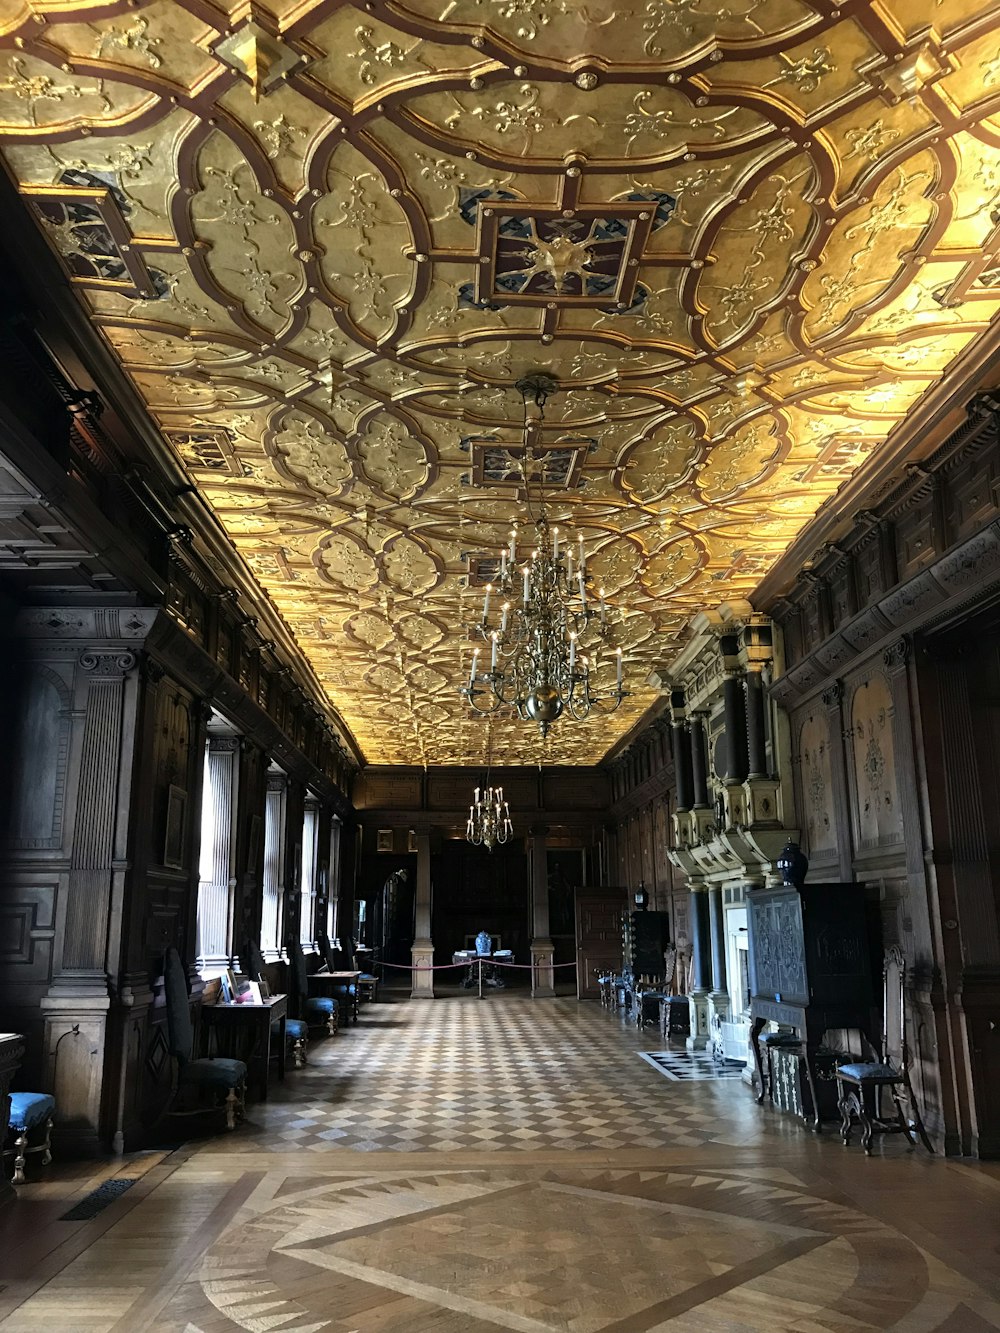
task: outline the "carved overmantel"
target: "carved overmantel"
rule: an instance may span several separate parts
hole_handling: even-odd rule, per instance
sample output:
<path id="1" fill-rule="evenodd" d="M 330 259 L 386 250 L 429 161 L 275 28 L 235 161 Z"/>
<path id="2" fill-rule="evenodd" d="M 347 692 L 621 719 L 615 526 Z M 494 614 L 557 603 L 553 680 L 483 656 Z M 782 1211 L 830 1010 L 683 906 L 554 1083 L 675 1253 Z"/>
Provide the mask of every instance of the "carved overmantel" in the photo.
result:
<path id="1" fill-rule="evenodd" d="M 798 838 L 794 823 L 787 721 L 767 692 L 781 654 L 772 622 L 743 601 L 699 613 L 692 621 L 689 644 L 668 670 L 657 674 L 655 684 L 669 699 L 677 798 L 673 821 L 674 844 L 667 855 L 690 892 L 694 984 L 689 995 L 691 1047 L 711 1045 L 719 1054 L 741 1048 L 748 1031 L 743 1013 L 731 1010 L 733 992 L 728 974 L 731 932 L 740 926 L 725 910 L 741 906 L 748 890 L 778 883 L 777 859 L 788 838 Z"/>
<path id="2" fill-rule="evenodd" d="M 703 728 L 709 750 L 705 780 L 708 798 L 674 812 L 674 845 L 669 859 L 686 877 L 709 883 L 776 883 L 775 861 L 786 840 L 797 835 L 793 817 L 785 818 L 793 809 L 788 767 L 785 717 L 765 697 L 775 670 L 776 632 L 772 622 L 743 601 L 702 612 L 692 620 L 690 642 L 668 671 L 655 677 L 660 690 L 669 691 L 673 723 L 688 727 L 698 743 Z"/>

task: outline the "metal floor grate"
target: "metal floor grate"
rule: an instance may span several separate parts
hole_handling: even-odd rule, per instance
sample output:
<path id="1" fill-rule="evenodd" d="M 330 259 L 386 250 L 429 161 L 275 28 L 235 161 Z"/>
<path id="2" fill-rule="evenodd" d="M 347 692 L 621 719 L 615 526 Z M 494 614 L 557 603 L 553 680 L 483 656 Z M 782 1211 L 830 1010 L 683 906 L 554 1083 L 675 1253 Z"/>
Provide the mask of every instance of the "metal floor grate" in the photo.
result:
<path id="1" fill-rule="evenodd" d="M 136 1183 L 139 1178 L 116 1178 L 106 1181 L 76 1204 L 58 1219 L 65 1221 L 80 1221 L 89 1220 L 112 1203 Z"/>

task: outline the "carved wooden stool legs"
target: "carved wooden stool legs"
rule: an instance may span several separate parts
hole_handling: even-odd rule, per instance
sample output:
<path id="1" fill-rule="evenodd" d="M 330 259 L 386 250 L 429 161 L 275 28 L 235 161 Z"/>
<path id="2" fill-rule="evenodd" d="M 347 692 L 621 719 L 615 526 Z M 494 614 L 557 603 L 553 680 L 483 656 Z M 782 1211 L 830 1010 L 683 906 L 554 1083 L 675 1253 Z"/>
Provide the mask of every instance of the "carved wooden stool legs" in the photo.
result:
<path id="1" fill-rule="evenodd" d="M 14 1170 L 12 1181 L 14 1185 L 23 1184 L 25 1180 L 24 1169 L 26 1161 L 26 1151 L 28 1138 L 27 1129 L 22 1129 L 18 1134 L 15 1140 L 15 1147 Z"/>

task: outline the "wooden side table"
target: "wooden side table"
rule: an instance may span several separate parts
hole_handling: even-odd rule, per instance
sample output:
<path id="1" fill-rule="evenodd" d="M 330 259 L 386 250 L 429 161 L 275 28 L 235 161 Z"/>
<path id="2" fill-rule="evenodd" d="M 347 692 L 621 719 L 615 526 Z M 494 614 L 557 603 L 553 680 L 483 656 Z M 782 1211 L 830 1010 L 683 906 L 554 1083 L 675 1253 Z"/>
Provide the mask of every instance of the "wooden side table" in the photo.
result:
<path id="1" fill-rule="evenodd" d="M 309 983 L 311 988 L 315 988 L 318 993 L 328 995 L 339 1000 L 345 999 L 341 991 L 346 991 L 350 983 L 354 982 L 354 992 L 353 997 L 348 996 L 343 1006 L 345 1022 L 348 1014 L 356 1024 L 358 1020 L 359 990 L 358 982 L 361 975 L 360 970 L 336 970 L 309 974 Z"/>
<path id="2" fill-rule="evenodd" d="M 203 1005 L 201 1010 L 202 1020 L 208 1027 L 208 1054 L 224 1056 L 243 1060 L 248 1065 L 248 1082 L 254 1080 L 259 1084 L 261 1100 L 267 1100 L 272 1029 L 278 1027 L 278 1078 L 283 1081 L 285 1073 L 287 995 L 280 994 L 270 997 L 261 1004 L 217 1002 Z"/>

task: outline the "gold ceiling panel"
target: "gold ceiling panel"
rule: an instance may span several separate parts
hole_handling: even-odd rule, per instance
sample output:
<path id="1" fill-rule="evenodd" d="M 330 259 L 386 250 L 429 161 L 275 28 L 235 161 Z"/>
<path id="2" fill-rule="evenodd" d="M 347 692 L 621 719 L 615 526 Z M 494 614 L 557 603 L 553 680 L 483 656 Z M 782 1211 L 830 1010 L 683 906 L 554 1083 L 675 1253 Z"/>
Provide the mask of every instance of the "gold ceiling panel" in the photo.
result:
<path id="1" fill-rule="evenodd" d="M 557 724 L 544 748 L 530 723 L 494 727 L 494 757 L 501 762 L 596 762 L 653 702 L 646 678 L 674 652 L 689 617 L 705 606 L 748 597 L 777 558 L 995 316 L 1000 304 L 1000 0 L 811 0 L 389 0 L 372 7 L 320 0 L 256 3 L 0 0 L 0 150 L 29 207 L 170 443 L 291 629 L 371 763 L 463 763 L 482 759 L 486 726 L 459 701 L 481 594 L 476 561 L 495 553 L 523 508 L 517 377 L 546 369 L 566 388 L 549 402 L 541 452 L 553 514 L 583 533 L 593 577 L 606 588 L 632 694 L 613 717 Z"/>

